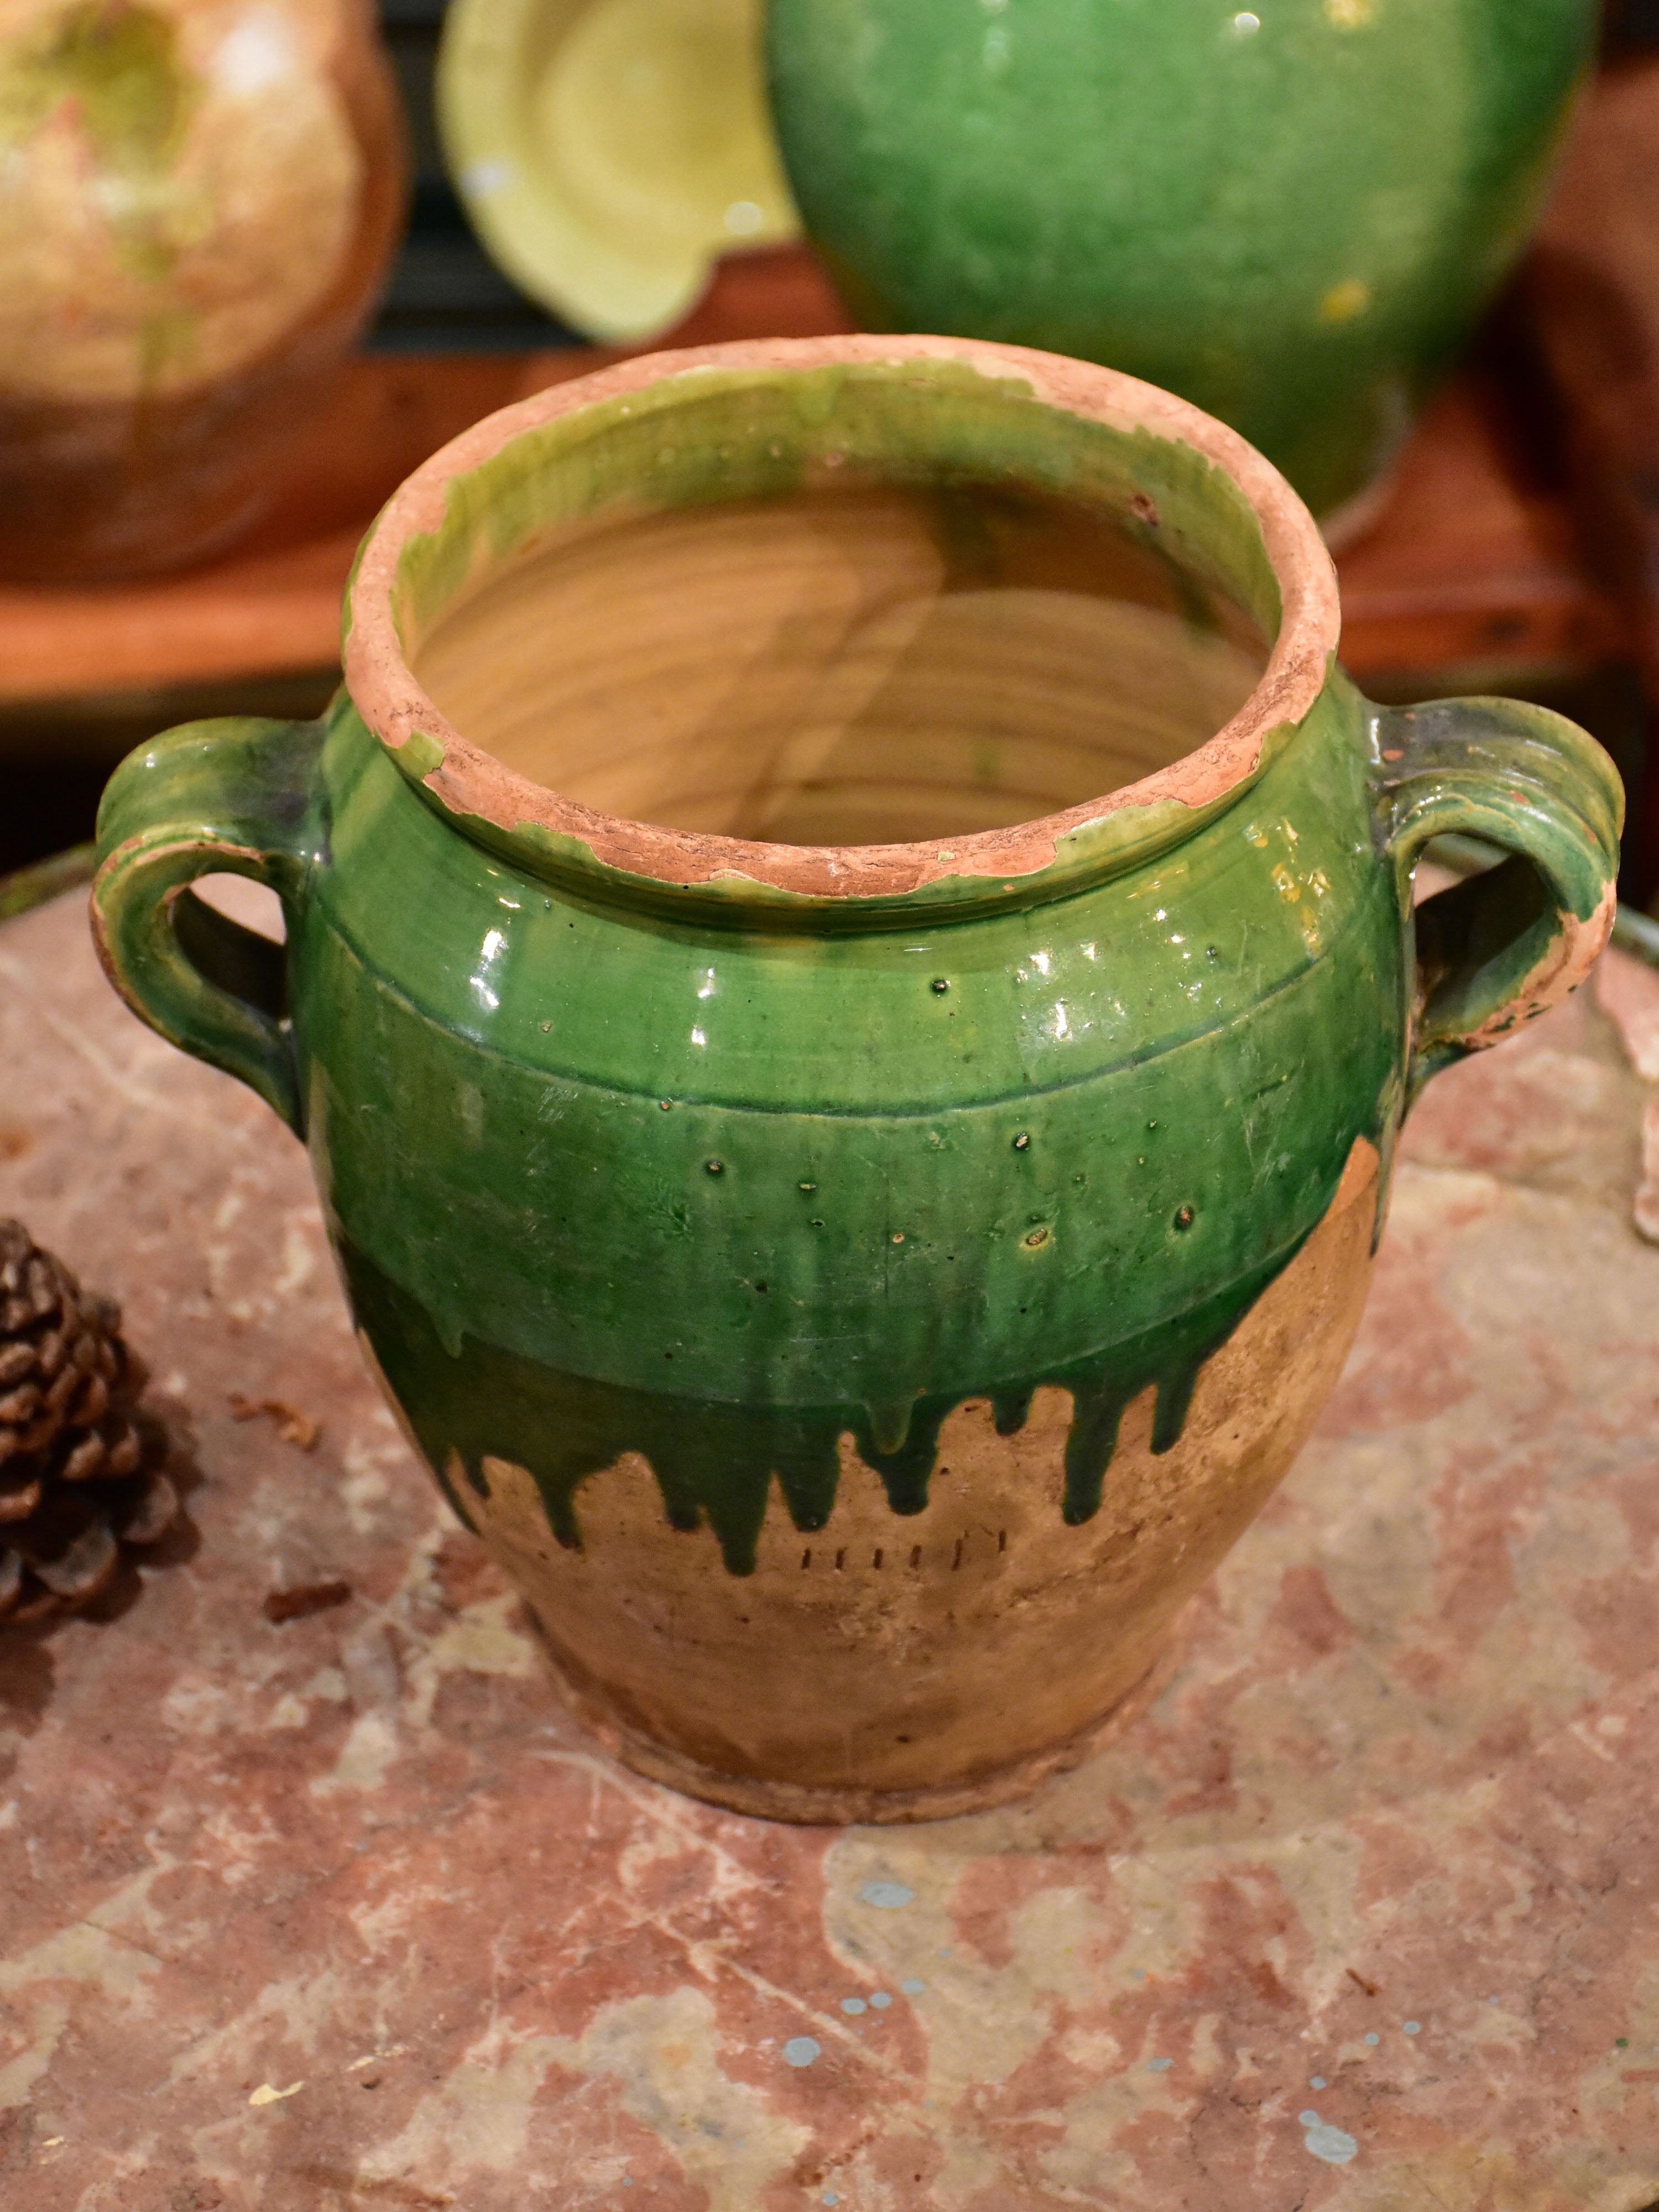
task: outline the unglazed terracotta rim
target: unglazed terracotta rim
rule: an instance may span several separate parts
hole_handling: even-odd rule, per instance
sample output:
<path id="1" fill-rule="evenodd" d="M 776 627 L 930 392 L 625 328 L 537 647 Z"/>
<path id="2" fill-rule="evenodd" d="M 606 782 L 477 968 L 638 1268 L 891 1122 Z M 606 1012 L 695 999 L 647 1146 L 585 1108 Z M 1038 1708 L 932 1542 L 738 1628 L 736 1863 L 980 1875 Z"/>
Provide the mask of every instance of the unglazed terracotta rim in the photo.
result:
<path id="1" fill-rule="evenodd" d="M 682 889 L 738 879 L 816 899 L 890 897 L 948 879 L 1029 878 L 1054 866 L 1060 840 L 1115 814 L 1174 801 L 1197 810 L 1215 805 L 1254 774 L 1269 731 L 1301 720 L 1321 694 L 1340 632 L 1335 568 L 1311 514 L 1279 471 L 1234 430 L 1161 388 L 1103 367 L 1021 347 L 959 337 L 862 336 L 742 342 L 642 356 L 550 388 L 489 416 L 430 457 L 392 496 L 365 539 L 348 596 L 343 667 L 356 711 L 396 757 L 416 735 L 438 744 L 443 760 L 425 776 L 398 762 L 448 813 L 485 822 L 507 835 L 537 829 L 585 844 L 602 866 Z M 703 370 L 796 370 L 859 365 L 902 367 L 923 359 L 962 362 L 992 380 L 1019 379 L 1035 400 L 1123 432 L 1144 431 L 1192 447 L 1232 479 L 1254 514 L 1282 599 L 1279 629 L 1261 678 L 1239 712 L 1202 745 L 1151 775 L 1068 809 L 1003 829 L 897 844 L 815 847 L 777 844 L 667 828 L 587 808 L 506 767 L 450 724 L 406 666 L 392 610 L 398 561 L 408 541 L 442 526 L 449 481 L 488 462 L 515 438 L 586 407 Z"/>

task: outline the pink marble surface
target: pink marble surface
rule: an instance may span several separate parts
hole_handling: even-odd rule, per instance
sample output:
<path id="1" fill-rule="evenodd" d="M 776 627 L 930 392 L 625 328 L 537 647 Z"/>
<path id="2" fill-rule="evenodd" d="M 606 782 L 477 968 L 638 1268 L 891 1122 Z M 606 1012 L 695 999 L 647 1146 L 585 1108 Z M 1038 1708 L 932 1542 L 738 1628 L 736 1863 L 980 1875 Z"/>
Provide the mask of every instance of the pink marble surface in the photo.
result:
<path id="1" fill-rule="evenodd" d="M 300 1151 L 249 1095 L 165 1048 L 106 994 L 72 898 L 0 929 L 0 1205 L 117 1296 L 195 1474 L 188 1532 L 98 1617 L 0 1637 L 0 2202 L 11 2212 L 349 2212 L 381 2207 L 570 2212 L 1635 2212 L 1659 2194 L 1659 1255 L 1632 1226 L 1647 1087 L 1589 998 L 1436 1085 L 1412 1126 L 1373 1303 L 1337 1399 L 1281 1493 L 1196 1604 L 1176 1674 L 1152 1710 L 1105 1755 L 1015 1808 L 914 1830 L 793 1831 L 708 1811 L 618 1770 L 554 1707 L 509 1591 L 416 1468 L 358 1366 Z M 290 1402 L 322 1425 L 312 1451 L 229 1411 L 233 1396 Z M 346 1580 L 346 1601 L 278 1626 L 264 1617 L 270 1591 Z"/>

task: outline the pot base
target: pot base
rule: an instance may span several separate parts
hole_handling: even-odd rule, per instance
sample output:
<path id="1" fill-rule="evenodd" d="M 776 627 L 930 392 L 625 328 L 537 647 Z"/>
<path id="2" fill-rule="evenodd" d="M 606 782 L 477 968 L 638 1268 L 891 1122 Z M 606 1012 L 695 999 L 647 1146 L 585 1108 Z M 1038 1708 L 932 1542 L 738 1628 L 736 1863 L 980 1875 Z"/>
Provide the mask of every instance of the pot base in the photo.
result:
<path id="1" fill-rule="evenodd" d="M 562 1702 L 613 1758 L 647 1779 L 701 1801 L 747 1816 L 803 1826 L 901 1825 L 957 1817 L 990 1809 L 1022 1798 L 1055 1776 L 1069 1772 L 1097 1754 L 1138 1721 L 1166 1687 L 1179 1665 L 1186 1639 L 1184 1612 L 1148 1668 L 1133 1686 L 1094 1720 L 1055 1744 L 994 1767 L 983 1774 L 937 1784 L 899 1789 L 813 1786 L 719 1771 L 618 1723 L 611 1711 L 580 1689 L 560 1662 L 528 1606 L 524 1611 Z"/>

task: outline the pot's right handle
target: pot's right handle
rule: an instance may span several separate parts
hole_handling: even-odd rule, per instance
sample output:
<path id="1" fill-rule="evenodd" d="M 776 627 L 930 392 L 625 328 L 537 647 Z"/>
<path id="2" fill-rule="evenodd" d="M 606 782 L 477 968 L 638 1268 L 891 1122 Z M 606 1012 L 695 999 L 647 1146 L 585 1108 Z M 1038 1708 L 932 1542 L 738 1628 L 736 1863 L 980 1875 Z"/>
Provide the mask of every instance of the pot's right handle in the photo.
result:
<path id="1" fill-rule="evenodd" d="M 105 791 L 97 821 L 100 866 L 92 890 L 92 929 L 99 955 L 116 989 L 139 1017 L 171 1042 L 247 1083 L 302 1135 L 303 1106 L 287 1000 L 283 950 L 204 904 L 189 888 L 197 877 L 222 872 L 243 874 L 273 887 L 283 899 L 291 946 L 312 872 L 326 854 L 319 760 L 325 726 L 241 718 L 186 724 L 137 749 L 118 766 Z"/>
<path id="2" fill-rule="evenodd" d="M 1557 1003 L 1585 978 L 1608 938 L 1614 914 L 1624 791 L 1610 758 L 1593 738 L 1565 718 L 1533 704 L 1495 696 L 1446 700 L 1412 708 L 1373 708 L 1374 769 L 1382 834 L 1395 862 L 1401 902 L 1409 912 L 1412 872 L 1425 842 L 1440 834 L 1467 834 L 1504 850 L 1510 858 L 1423 902 L 1415 915 L 1418 976 L 1412 1030 L 1412 1091 L 1447 1062 L 1497 1041 Z"/>

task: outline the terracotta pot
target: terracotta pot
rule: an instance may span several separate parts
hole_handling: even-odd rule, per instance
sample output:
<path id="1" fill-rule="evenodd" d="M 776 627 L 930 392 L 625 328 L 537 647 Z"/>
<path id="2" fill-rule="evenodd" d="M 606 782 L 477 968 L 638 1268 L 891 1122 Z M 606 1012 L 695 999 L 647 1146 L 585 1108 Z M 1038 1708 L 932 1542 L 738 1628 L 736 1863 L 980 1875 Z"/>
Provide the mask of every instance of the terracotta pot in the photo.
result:
<path id="1" fill-rule="evenodd" d="M 862 329 L 949 331 L 1096 359 L 1177 391 L 1241 430 L 1285 471 L 1332 534 L 1352 533 L 1379 508 L 1383 478 L 1425 392 L 1454 356 L 1521 249 L 1540 205 L 1572 98 L 1593 57 L 1595 0 L 1274 0 L 1269 8 L 1133 0 L 769 0 L 771 92 L 780 143 L 801 214 Z"/>
<path id="2" fill-rule="evenodd" d="M 94 923 L 115 985 L 161 1033 L 252 1084 L 307 1139 L 364 1346 L 449 1498 L 518 1579 L 573 1703 L 641 1770 L 734 1808 L 807 1820 L 914 1818 L 992 1801 L 1082 1753 L 1291 1460 L 1338 1372 L 1361 1310 L 1401 1112 L 1417 1081 L 1558 999 L 1587 971 L 1610 927 L 1620 793 L 1606 756 L 1559 716 L 1504 700 L 1373 708 L 1337 668 L 1334 574 L 1310 516 L 1274 471 L 1232 433 L 1157 390 L 1078 362 L 956 340 L 862 338 L 748 344 L 632 362 L 495 415 L 419 470 L 371 531 L 349 594 L 346 696 L 320 726 L 193 725 L 131 756 L 106 794 Z M 185 889 L 225 868 L 273 884 L 289 917 L 285 974 Z M 1426 838 L 1456 828 L 1516 856 L 1412 916 L 1411 872 Z"/>
<path id="3" fill-rule="evenodd" d="M 256 524 L 280 486 L 283 465 L 366 319 L 402 225 L 405 178 L 401 112 L 366 0 L 4 0 L 0 8 L 0 575 L 46 580 L 97 579 L 176 566 L 216 552 Z"/>

